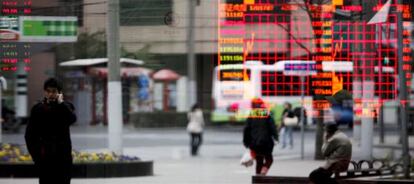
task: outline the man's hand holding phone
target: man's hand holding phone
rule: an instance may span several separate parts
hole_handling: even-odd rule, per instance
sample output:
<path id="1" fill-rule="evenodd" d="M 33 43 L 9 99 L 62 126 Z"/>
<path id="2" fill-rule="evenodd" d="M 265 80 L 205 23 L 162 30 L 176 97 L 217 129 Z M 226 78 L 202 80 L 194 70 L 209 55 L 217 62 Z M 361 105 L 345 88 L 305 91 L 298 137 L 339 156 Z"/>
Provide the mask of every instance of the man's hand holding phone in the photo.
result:
<path id="1" fill-rule="evenodd" d="M 61 104 L 63 101 L 63 94 L 61 93 L 59 93 L 57 99 L 58 104 Z"/>

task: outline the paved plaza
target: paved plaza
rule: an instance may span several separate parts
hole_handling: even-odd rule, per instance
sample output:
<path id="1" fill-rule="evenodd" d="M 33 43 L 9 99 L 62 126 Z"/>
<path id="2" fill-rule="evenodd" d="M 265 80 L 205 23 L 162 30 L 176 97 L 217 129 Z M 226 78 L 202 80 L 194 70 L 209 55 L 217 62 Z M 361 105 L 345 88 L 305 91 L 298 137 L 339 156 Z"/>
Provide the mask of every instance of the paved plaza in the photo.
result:
<path id="1" fill-rule="evenodd" d="M 239 164 L 239 160 L 244 151 L 242 144 L 242 128 L 238 127 L 222 127 L 208 128 L 204 135 L 204 142 L 201 148 L 199 157 L 191 157 L 188 149 L 189 137 L 184 129 L 177 128 L 161 129 L 138 129 L 126 126 L 124 130 L 124 154 L 137 156 L 145 160 L 154 160 L 154 176 L 125 178 L 99 179 L 73 179 L 72 184 L 131 184 L 135 183 L 144 184 L 198 184 L 223 183 L 246 184 L 251 183 L 251 177 L 254 172 L 252 167 L 248 168 L 244 168 Z M 310 171 L 323 164 L 323 161 L 313 161 L 315 135 L 314 130 L 308 130 L 305 135 L 305 160 L 300 160 L 300 136 L 299 131 L 295 131 L 294 135 L 295 141 L 295 145 L 293 149 L 281 149 L 280 145 L 275 147 L 274 154 L 275 161 L 269 172 L 269 175 L 290 176 L 307 176 Z M 105 151 L 107 143 L 106 127 L 100 126 L 93 127 L 75 126 L 72 129 L 73 148 L 77 150 L 86 151 Z M 37 183 L 37 179 L 0 179 L 0 184 L 33 184 Z M 5 142 L 20 143 L 24 143 L 23 134 L 7 134 L 2 137 Z M 374 149 L 374 157 L 385 157 L 389 152 L 382 149 Z M 359 148 L 355 143 L 353 151 L 353 159 L 358 160 L 361 154 Z M 391 143 L 397 141 L 396 132 L 387 135 L 387 142 Z M 346 130 L 347 135 L 351 135 L 352 131 Z M 375 136 L 375 142 L 378 142 L 378 136 Z M 412 136 L 409 142 L 413 143 Z"/>

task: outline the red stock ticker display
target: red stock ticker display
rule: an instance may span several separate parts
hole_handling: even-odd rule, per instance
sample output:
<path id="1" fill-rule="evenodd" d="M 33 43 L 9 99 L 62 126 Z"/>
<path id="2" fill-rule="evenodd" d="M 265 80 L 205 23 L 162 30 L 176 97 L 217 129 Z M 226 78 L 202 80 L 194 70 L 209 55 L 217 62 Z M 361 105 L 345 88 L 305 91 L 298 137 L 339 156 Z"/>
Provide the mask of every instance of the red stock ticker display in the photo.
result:
<path id="1" fill-rule="evenodd" d="M 32 0 L 1 0 L 0 31 L 0 51 L 0 72 L 15 72 L 19 70 L 19 67 L 26 71 L 30 71 L 30 67 L 28 65 L 31 61 L 31 44 L 27 43 L 17 42 L 19 37 L 17 33 L 19 29 L 18 17 L 24 15 L 30 15 L 32 11 Z"/>
<path id="2" fill-rule="evenodd" d="M 389 15 L 386 21 L 373 24 L 367 23 L 374 15 L 379 13 L 386 3 L 380 0 L 371 7 L 364 7 L 360 5 L 355 5 L 349 0 L 333 0 L 331 4 L 319 5 L 305 3 L 294 3 L 289 0 L 219 0 L 218 33 L 218 68 L 227 65 L 242 64 L 248 61 L 260 61 L 267 66 L 283 61 L 301 60 L 315 62 L 310 70 L 315 70 L 317 74 L 305 76 L 304 84 L 305 88 L 304 92 L 306 96 L 331 96 L 342 88 L 351 92 L 356 103 L 371 101 L 373 103 L 366 103 L 372 108 L 376 108 L 384 102 L 398 99 L 398 62 L 403 62 L 403 67 L 406 72 L 407 85 L 410 90 L 411 78 L 412 57 L 410 45 L 412 35 L 412 7 L 408 4 L 397 4 L 391 0 Z M 302 82 L 299 76 L 287 75 L 279 71 L 262 71 L 261 76 L 261 90 L 262 96 L 300 96 Z M 402 12 L 403 22 L 403 56 L 402 61 L 398 61 L 397 54 L 397 32 L 397 12 Z M 317 100 L 313 100 L 313 109 L 327 108 L 326 104 Z M 366 20 L 356 20 L 355 16 L 361 17 L 366 12 L 373 13 L 372 17 L 367 16 Z"/>

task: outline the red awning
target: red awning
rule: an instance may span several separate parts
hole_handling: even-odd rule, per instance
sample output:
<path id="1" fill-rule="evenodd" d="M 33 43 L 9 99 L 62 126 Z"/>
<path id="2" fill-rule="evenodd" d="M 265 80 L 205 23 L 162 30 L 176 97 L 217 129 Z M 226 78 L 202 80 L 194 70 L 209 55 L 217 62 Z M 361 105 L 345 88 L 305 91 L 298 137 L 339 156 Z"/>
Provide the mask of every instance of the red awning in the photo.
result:
<path id="1" fill-rule="evenodd" d="M 136 77 L 140 75 L 149 75 L 152 71 L 153 70 L 141 67 L 134 67 L 132 68 L 121 68 L 121 76 L 124 77 Z M 92 67 L 88 69 L 88 74 L 101 77 L 107 77 L 108 73 L 108 72 L 107 68 L 101 67 Z"/>
<path id="2" fill-rule="evenodd" d="M 179 79 L 180 77 L 180 75 L 173 71 L 168 69 L 163 69 L 158 71 L 153 74 L 152 73 L 152 77 L 154 80 L 167 81 L 174 81 Z"/>

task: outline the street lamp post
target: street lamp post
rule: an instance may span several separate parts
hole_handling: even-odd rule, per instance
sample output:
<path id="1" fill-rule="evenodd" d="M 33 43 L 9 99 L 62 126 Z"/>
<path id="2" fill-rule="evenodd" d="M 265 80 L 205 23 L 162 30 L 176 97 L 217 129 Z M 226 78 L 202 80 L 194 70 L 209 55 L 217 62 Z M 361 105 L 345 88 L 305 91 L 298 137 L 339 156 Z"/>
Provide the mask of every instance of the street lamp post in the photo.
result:
<path id="1" fill-rule="evenodd" d="M 0 118 L 2 118 L 2 111 L 1 109 L 4 104 L 2 104 L 2 93 L 3 89 L 7 89 L 7 83 L 6 79 L 2 76 L 0 76 Z M 2 143 L 2 122 L 0 122 L 0 143 Z"/>
<path id="2" fill-rule="evenodd" d="M 304 110 L 305 103 L 304 99 L 305 85 L 305 76 L 301 76 L 301 109 L 300 118 L 301 136 L 301 158 L 303 161 L 304 157 L 304 136 L 305 116 L 304 117 L 305 109 Z"/>
<path id="3" fill-rule="evenodd" d="M 403 22 L 402 11 L 397 11 L 397 32 L 398 30 L 397 39 L 398 44 L 397 51 L 398 70 L 399 76 L 398 74 L 399 80 L 399 90 L 400 112 L 401 128 L 402 150 L 402 157 L 404 169 L 404 174 L 405 178 L 410 178 L 410 160 L 407 130 L 407 114 L 406 107 L 408 100 L 407 96 L 406 77 L 405 72 L 403 68 L 404 63 L 403 60 Z M 397 5 L 402 5 L 402 0 L 397 0 Z"/>
<path id="4" fill-rule="evenodd" d="M 3 76 L 1 76 L 0 79 L 0 120 L 2 117 L 2 110 L 1 110 L 3 105 L 2 102 L 2 92 L 3 88 L 5 85 L 5 80 Z M 0 121 L 0 143 L 2 143 L 2 123 L 4 122 Z"/>
<path id="5" fill-rule="evenodd" d="M 188 0 L 188 16 L 187 37 L 187 63 L 188 85 L 188 93 L 189 97 L 187 102 L 189 110 L 193 104 L 197 102 L 196 80 L 195 73 L 196 68 L 195 49 L 194 28 L 195 22 L 195 15 L 196 1 L 194 0 Z"/>
<path id="6" fill-rule="evenodd" d="M 2 106 L 3 106 L 2 102 L 1 98 L 2 100 L 2 95 L 3 85 L 1 81 L 0 82 L 0 143 L 2 143 L 2 124 L 4 120 L 2 118 Z"/>
<path id="7" fill-rule="evenodd" d="M 108 0 L 107 29 L 107 37 L 108 71 L 108 83 L 107 87 L 108 97 L 108 104 L 107 108 L 108 112 L 107 114 L 108 118 L 108 145 L 110 150 L 118 154 L 122 154 L 122 145 L 123 147 L 122 136 L 123 123 L 122 116 L 122 93 L 120 77 L 120 55 L 119 32 L 119 0 Z"/>

